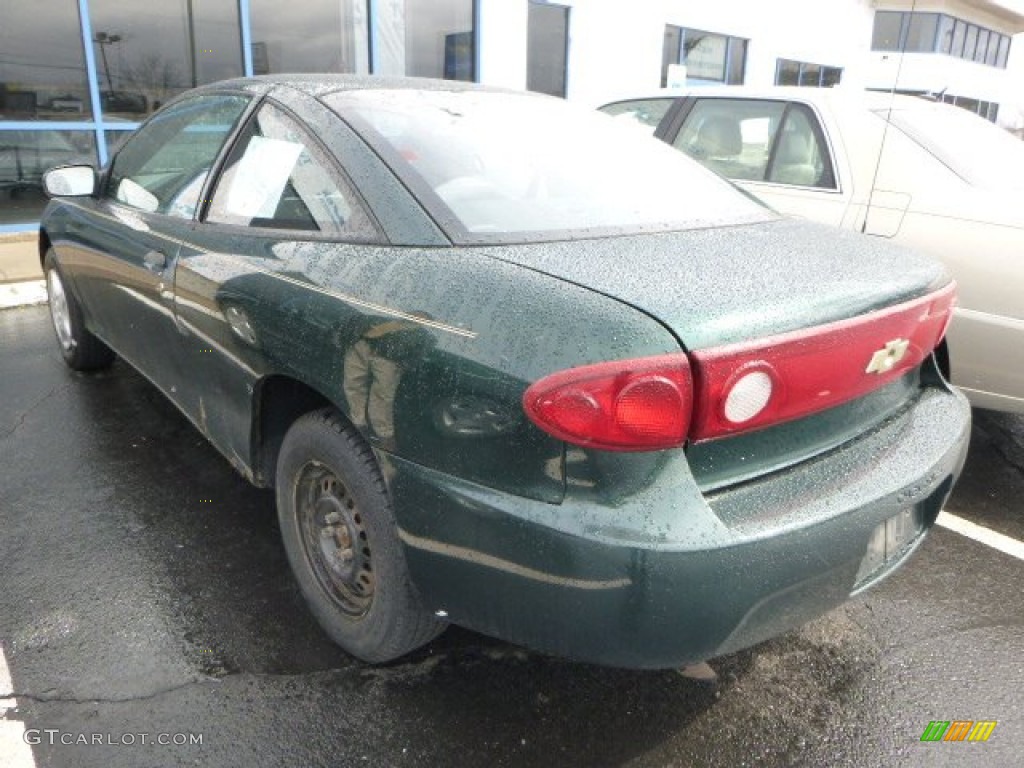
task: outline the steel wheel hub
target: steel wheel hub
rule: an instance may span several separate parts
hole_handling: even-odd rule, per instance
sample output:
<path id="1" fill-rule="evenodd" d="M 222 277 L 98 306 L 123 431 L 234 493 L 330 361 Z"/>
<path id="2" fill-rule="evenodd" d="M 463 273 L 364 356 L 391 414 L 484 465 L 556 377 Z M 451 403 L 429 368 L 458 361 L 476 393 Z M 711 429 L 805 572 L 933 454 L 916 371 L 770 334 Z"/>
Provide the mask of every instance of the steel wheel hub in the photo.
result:
<path id="1" fill-rule="evenodd" d="M 320 464 L 311 463 L 301 471 L 297 489 L 297 511 L 306 555 L 320 583 L 346 613 L 353 615 L 364 615 L 372 602 L 374 589 L 371 553 L 362 515 L 347 489 L 334 474 Z"/>

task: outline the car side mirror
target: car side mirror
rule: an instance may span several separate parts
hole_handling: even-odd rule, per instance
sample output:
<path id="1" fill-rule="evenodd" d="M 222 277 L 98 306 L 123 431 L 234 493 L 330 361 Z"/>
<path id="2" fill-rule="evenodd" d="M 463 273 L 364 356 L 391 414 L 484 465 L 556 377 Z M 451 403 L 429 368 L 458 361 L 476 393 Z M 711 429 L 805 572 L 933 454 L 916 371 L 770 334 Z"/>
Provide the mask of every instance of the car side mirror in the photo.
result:
<path id="1" fill-rule="evenodd" d="M 96 190 L 96 170 L 90 165 L 70 165 L 53 168 L 45 172 L 43 176 L 43 188 L 48 196 L 54 197 L 91 196 Z"/>

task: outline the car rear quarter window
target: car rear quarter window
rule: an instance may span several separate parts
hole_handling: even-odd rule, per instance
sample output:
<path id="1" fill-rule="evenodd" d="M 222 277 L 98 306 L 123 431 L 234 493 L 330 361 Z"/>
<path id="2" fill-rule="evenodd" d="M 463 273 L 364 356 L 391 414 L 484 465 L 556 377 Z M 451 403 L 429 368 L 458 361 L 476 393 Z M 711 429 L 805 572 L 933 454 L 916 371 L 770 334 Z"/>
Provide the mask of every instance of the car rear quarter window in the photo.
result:
<path id="1" fill-rule="evenodd" d="M 794 186 L 822 188 L 835 188 L 834 178 L 828 154 L 823 142 L 823 135 L 817 127 L 817 119 L 805 105 L 790 104 L 780 132 L 777 137 L 767 176 L 767 181 Z"/>
<path id="2" fill-rule="evenodd" d="M 191 97 L 175 103 L 153 117 L 126 143 L 113 160 L 106 187 L 106 195 L 119 203 L 151 213 L 159 213 L 182 218 L 192 218 L 196 211 L 204 183 L 224 142 L 249 103 L 249 96 L 218 94 Z"/>
<path id="3" fill-rule="evenodd" d="M 360 239 L 376 238 L 376 231 L 353 189 L 333 168 L 325 153 L 287 112 L 269 102 L 263 105 L 244 128 L 231 151 L 215 190 L 207 217 L 208 222 L 252 227 L 296 230 L 345 235 Z"/>

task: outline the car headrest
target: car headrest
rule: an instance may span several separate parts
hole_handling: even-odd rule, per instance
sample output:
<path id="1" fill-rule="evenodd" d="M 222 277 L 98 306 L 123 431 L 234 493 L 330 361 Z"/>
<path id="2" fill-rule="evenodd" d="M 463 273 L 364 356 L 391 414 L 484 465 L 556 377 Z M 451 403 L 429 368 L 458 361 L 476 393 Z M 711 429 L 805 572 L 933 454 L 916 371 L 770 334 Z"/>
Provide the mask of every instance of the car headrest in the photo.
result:
<path id="1" fill-rule="evenodd" d="M 695 143 L 698 151 L 708 156 L 725 157 L 739 155 L 742 151 L 742 137 L 738 123 L 734 120 L 725 116 L 717 115 L 711 115 L 705 119 L 698 130 Z"/>

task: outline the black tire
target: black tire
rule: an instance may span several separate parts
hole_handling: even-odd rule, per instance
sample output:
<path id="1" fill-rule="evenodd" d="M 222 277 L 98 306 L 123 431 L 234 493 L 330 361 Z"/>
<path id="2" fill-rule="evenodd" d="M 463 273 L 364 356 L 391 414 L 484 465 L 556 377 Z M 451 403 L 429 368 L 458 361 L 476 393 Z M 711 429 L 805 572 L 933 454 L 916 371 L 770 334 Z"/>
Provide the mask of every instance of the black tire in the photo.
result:
<path id="1" fill-rule="evenodd" d="M 109 367 L 114 361 L 115 356 L 112 350 L 86 329 L 81 307 L 59 268 L 53 250 L 49 248 L 44 259 L 44 270 L 51 318 L 61 354 L 66 364 L 72 369 L 78 371 L 92 371 Z"/>
<path id="2" fill-rule="evenodd" d="M 409 575 L 390 501 L 373 453 L 357 431 L 332 409 L 323 409 L 303 415 L 289 428 L 281 447 L 276 469 L 276 491 L 279 522 L 286 553 L 302 592 L 319 623 L 332 639 L 350 654 L 368 663 L 388 662 L 434 639 L 447 626 L 424 608 Z"/>

